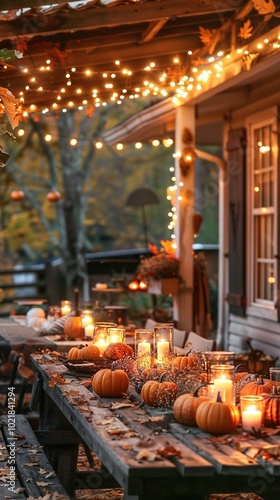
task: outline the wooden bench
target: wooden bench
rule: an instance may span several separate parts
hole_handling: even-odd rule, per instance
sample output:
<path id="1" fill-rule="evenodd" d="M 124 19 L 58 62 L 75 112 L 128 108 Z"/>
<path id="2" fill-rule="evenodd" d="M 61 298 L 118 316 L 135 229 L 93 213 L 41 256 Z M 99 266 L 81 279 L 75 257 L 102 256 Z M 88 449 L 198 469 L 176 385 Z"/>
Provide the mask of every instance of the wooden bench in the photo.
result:
<path id="1" fill-rule="evenodd" d="M 1 464 L 0 487 L 0 498 L 12 498 L 16 500 L 23 500 L 27 497 L 40 498 L 48 495 L 52 498 L 59 500 L 69 500 L 70 498 L 67 494 L 46 457 L 28 421 L 24 415 L 15 414 L 11 411 L 9 415 L 1 416 L 0 423 L 0 460 Z"/>

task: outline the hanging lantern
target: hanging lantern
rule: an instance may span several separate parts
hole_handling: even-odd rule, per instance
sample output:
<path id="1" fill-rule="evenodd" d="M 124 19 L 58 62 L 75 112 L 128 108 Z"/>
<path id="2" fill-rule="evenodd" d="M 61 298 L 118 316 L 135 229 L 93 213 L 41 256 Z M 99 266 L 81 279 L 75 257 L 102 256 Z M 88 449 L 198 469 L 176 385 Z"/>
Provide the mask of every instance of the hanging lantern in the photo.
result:
<path id="1" fill-rule="evenodd" d="M 25 196 L 24 192 L 21 190 L 13 190 L 10 194 L 10 199 L 14 201 L 21 201 Z"/>
<path id="2" fill-rule="evenodd" d="M 56 191 L 49 191 L 51 192 L 47 193 L 47 197 L 48 201 L 55 203 L 56 202 L 61 198 L 60 192 Z"/>
<path id="3" fill-rule="evenodd" d="M 196 155 L 195 151 L 191 148 L 184 148 L 182 156 L 180 157 L 179 164 L 182 176 L 185 177 L 189 171 L 192 166 L 194 165 L 194 160 L 195 162 Z"/>

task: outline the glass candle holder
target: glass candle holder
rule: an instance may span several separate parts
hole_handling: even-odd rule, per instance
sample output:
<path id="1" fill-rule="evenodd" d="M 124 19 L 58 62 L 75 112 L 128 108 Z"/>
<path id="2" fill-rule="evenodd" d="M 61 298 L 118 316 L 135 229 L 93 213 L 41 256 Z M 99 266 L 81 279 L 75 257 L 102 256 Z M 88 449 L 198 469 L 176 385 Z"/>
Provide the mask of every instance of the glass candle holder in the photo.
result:
<path id="1" fill-rule="evenodd" d="M 96 322 L 94 326 L 93 338 L 93 342 L 99 349 L 102 356 L 106 348 L 109 344 L 109 329 L 112 328 L 116 328 L 117 324 L 116 323 L 104 322 Z"/>
<path id="2" fill-rule="evenodd" d="M 72 309 L 72 305 L 71 301 L 67 300 L 63 300 L 62 302 L 61 300 L 61 316 L 64 316 L 70 313 Z"/>
<path id="3" fill-rule="evenodd" d="M 93 338 L 94 327 L 94 323 L 92 310 L 87 309 L 83 309 L 81 312 L 81 319 L 84 330 L 85 337 L 88 337 Z"/>
<path id="4" fill-rule="evenodd" d="M 125 333 L 125 329 L 121 328 L 108 328 L 108 342 L 111 343 L 124 342 Z"/>
<path id="5" fill-rule="evenodd" d="M 173 323 L 158 323 L 160 324 L 155 324 L 154 328 L 155 342 L 156 353 L 157 359 L 160 364 L 167 364 L 170 360 L 170 356 L 174 350 L 174 327 Z"/>
<path id="6" fill-rule="evenodd" d="M 207 374 L 207 382 L 210 383 L 211 381 L 211 367 L 214 365 L 234 365 L 235 356 L 235 352 L 231 351 L 206 351 L 202 353 L 204 361 L 206 374 Z"/>
<path id="7" fill-rule="evenodd" d="M 274 384 L 279 386 L 280 384 L 280 368 L 274 367 L 270 367 L 269 370 L 270 379 L 273 383 Z"/>
<path id="8" fill-rule="evenodd" d="M 263 404 L 264 400 L 263 396 L 249 395 L 245 395 L 240 397 L 241 418 L 243 430 L 251 432 L 255 430 L 256 431 L 260 429 L 262 425 L 263 421 Z"/>
<path id="9" fill-rule="evenodd" d="M 137 366 L 141 369 L 149 368 L 151 365 L 152 355 L 154 348 L 154 333 L 152 329 L 135 329 L 135 350 L 137 362 Z"/>
<path id="10" fill-rule="evenodd" d="M 211 380 L 210 385 L 213 399 L 216 400 L 219 392 L 223 402 L 235 404 L 235 373 L 234 366 L 230 365 L 211 365 Z"/>

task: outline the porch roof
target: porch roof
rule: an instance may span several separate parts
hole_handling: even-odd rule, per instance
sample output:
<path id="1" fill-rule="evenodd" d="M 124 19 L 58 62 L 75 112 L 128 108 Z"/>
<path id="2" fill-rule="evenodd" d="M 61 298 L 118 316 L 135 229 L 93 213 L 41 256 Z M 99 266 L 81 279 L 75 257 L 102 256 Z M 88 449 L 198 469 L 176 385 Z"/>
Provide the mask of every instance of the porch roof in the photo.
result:
<path id="1" fill-rule="evenodd" d="M 0 86 L 8 88 L 22 100 L 28 113 L 50 109 L 57 110 L 73 106 L 96 106 L 147 96 L 155 101 L 176 95 L 181 104 L 186 99 L 199 104 L 205 93 L 216 86 L 215 80 L 229 79 L 241 72 L 250 72 L 254 64 L 279 51 L 278 27 L 279 23 L 278 7 L 275 2 L 239 0 L 237 9 L 234 2 L 217 2 L 213 0 L 147 0 L 100 0 L 68 2 L 61 0 L 1 0 L 0 23 L 0 36 L 1 46 L 10 49 L 17 49 L 23 53 L 23 58 L 2 64 L 0 75 Z M 229 74 L 230 64 L 222 66 L 223 58 L 232 58 L 236 61 L 234 65 L 236 73 Z M 255 43 L 262 35 L 262 48 Z M 275 31 L 273 37 L 267 37 L 271 30 Z"/>

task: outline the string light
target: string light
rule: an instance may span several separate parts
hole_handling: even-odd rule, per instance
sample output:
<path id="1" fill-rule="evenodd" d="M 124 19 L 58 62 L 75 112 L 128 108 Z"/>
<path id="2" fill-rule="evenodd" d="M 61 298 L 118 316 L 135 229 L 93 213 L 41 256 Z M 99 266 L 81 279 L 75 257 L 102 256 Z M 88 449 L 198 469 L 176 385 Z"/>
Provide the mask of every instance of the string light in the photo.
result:
<path id="1" fill-rule="evenodd" d="M 165 97 L 173 93 L 173 103 L 178 104 L 188 97 L 199 94 L 212 87 L 226 76 L 225 68 L 230 64 L 238 64 L 240 72 L 246 69 L 250 69 L 251 61 L 265 50 L 266 56 L 280 48 L 280 38 L 279 31 L 275 28 L 263 38 L 257 40 L 242 48 L 238 46 L 235 51 L 225 50 L 218 50 L 217 53 L 200 62 L 199 66 L 191 66 L 191 60 L 187 62 L 182 60 L 177 56 L 170 57 L 169 69 L 161 68 L 157 61 L 152 61 L 133 73 L 129 67 L 123 66 L 120 60 L 114 61 L 114 68 L 108 68 L 99 73 L 90 68 L 71 68 L 65 72 L 65 86 L 61 89 L 48 89 L 46 81 L 36 89 L 33 84 L 40 80 L 40 72 L 42 76 L 46 71 L 52 71 L 54 75 L 51 80 L 55 82 L 55 73 L 57 69 L 52 63 L 51 59 L 46 59 L 46 65 L 39 70 L 25 68 L 21 71 L 28 77 L 28 81 L 23 84 L 24 89 L 22 102 L 26 102 L 28 111 L 33 113 L 35 102 L 30 102 L 30 94 L 34 92 L 40 92 L 44 89 L 44 95 L 53 95 L 54 100 L 61 103 L 61 108 L 70 107 L 72 100 L 69 95 L 67 101 L 63 102 L 62 94 L 67 94 L 76 82 L 78 75 L 87 78 L 94 78 L 107 80 L 106 87 L 96 88 L 92 96 L 92 100 L 99 96 L 99 101 L 90 101 L 89 91 L 85 92 L 88 102 L 96 107 L 105 106 L 110 102 L 122 103 L 125 98 L 132 100 L 151 95 Z M 144 71 L 146 76 L 134 91 L 132 76 L 138 77 Z M 78 95 L 82 96 L 81 81 L 79 81 L 79 89 L 74 92 Z M 53 109 L 52 102 L 48 102 L 48 109 Z M 187 53 L 188 58 L 193 54 L 190 49 Z M 76 107 L 81 106 L 82 102 L 76 102 Z M 108 83 L 109 79 L 114 81 L 114 85 Z"/>

